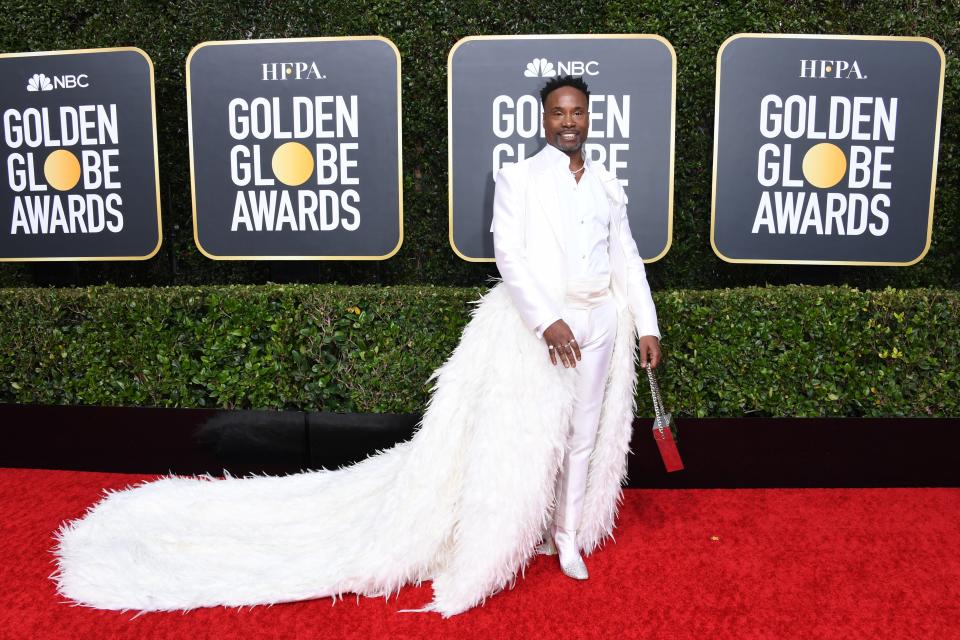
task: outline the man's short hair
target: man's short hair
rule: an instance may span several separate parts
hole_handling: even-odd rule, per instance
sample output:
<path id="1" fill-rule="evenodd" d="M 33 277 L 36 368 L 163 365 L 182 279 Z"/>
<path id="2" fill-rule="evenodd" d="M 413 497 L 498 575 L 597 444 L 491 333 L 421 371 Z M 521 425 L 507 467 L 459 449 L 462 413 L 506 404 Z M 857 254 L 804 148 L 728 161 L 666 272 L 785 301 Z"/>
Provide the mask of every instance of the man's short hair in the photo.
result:
<path id="1" fill-rule="evenodd" d="M 589 100 L 590 94 L 588 86 L 582 78 L 568 75 L 552 77 L 543 87 L 540 91 L 541 102 L 545 105 L 548 95 L 554 91 L 562 87 L 572 87 L 582 92 Z"/>

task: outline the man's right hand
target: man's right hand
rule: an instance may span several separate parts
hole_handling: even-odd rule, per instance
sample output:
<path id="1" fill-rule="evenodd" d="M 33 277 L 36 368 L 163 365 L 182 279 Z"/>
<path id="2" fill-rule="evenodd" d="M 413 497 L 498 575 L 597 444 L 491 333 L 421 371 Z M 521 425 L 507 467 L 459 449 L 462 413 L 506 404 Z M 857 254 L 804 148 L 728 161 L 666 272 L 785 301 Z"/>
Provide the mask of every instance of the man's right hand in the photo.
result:
<path id="1" fill-rule="evenodd" d="M 569 326 L 562 319 L 554 322 L 542 333 L 548 347 L 548 354 L 552 364 L 556 366 L 558 357 L 563 363 L 565 368 L 576 367 L 576 362 L 581 359 L 580 348 Z"/>

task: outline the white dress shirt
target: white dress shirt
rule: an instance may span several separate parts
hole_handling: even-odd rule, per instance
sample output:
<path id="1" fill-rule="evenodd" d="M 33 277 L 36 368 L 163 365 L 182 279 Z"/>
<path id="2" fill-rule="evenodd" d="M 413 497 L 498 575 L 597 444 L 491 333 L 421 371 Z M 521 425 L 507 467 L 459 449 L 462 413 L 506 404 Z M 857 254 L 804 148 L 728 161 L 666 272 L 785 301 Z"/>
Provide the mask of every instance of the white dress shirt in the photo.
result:
<path id="1" fill-rule="evenodd" d="M 610 215 L 608 199 L 605 190 L 598 180 L 596 174 L 585 159 L 579 182 L 569 169 L 570 157 L 552 145 L 547 145 L 543 151 L 549 157 L 561 188 L 559 199 L 562 204 L 561 210 L 554 213 L 561 217 L 566 230 L 566 263 L 568 278 L 572 280 L 610 278 L 609 243 L 609 231 Z M 546 328 L 561 318 L 557 316 L 537 326 L 535 333 L 539 339 Z"/>

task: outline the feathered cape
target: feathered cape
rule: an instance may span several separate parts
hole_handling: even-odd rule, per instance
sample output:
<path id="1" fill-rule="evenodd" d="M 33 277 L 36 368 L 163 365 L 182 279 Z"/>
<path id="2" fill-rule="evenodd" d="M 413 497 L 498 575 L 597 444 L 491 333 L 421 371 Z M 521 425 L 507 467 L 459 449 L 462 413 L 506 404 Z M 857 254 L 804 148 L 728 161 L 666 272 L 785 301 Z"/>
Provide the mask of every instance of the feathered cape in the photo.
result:
<path id="1" fill-rule="evenodd" d="M 518 572 L 527 565 L 553 516 L 555 477 L 561 465 L 573 398 L 573 370 L 549 364 L 543 342 L 524 327 L 503 284 L 497 285 L 479 300 L 452 356 L 433 373 L 433 393 L 414 437 L 347 467 L 276 477 L 168 477 L 109 493 L 80 519 L 63 524 L 56 534 L 57 588 L 68 599 L 96 608 L 126 610 L 180 610 L 217 605 L 234 606 L 277 603 L 352 593 L 387 597 L 405 584 L 433 580 L 433 601 L 425 608 L 449 617 L 475 606 L 515 581 Z M 636 339 L 629 310 L 622 311 L 595 449 L 591 458 L 583 518 L 577 541 L 587 555 L 611 535 L 622 492 L 634 407 Z"/>

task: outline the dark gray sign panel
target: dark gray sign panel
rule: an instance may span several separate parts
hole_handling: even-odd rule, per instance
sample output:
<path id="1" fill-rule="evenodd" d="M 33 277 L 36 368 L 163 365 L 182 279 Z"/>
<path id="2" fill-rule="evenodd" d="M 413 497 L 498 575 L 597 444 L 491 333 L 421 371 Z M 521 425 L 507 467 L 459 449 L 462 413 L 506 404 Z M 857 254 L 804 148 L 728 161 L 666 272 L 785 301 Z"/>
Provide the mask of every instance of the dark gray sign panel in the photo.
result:
<path id="1" fill-rule="evenodd" d="M 397 253 L 402 242 L 402 217 L 400 95 L 400 57 L 394 44 L 381 36 L 209 42 L 198 44 L 186 59 L 195 242 L 202 253 L 212 259 L 384 260 Z"/>
<path id="2" fill-rule="evenodd" d="M 648 262 L 660 259 L 669 250 L 672 234 L 674 127 L 676 56 L 671 44 L 660 36 L 631 34 L 607 35 L 575 35 L 479 36 L 462 39 L 452 48 L 448 58 L 448 111 L 450 242 L 456 254 L 467 261 L 493 261 L 491 225 L 495 174 L 501 166 L 532 156 L 544 146 L 539 91 L 548 79 L 557 75 L 582 76 L 590 90 L 590 133 L 585 149 L 593 161 L 599 161 L 620 179 L 628 198 L 628 213 L 641 256 Z"/>
<path id="3" fill-rule="evenodd" d="M 718 52 L 711 242 L 716 255 L 729 262 L 792 263 L 858 265 L 911 265 L 922 259 L 930 247 L 945 63 L 943 51 L 932 39 L 908 37 L 738 34 L 725 41 Z"/>
<path id="4" fill-rule="evenodd" d="M 0 83 L 4 87 L 0 105 L 0 261 L 59 261 L 146 260 L 160 251 L 161 229 L 154 96 L 153 65 L 148 55 L 138 48 L 119 48 L 0 54 Z"/>

